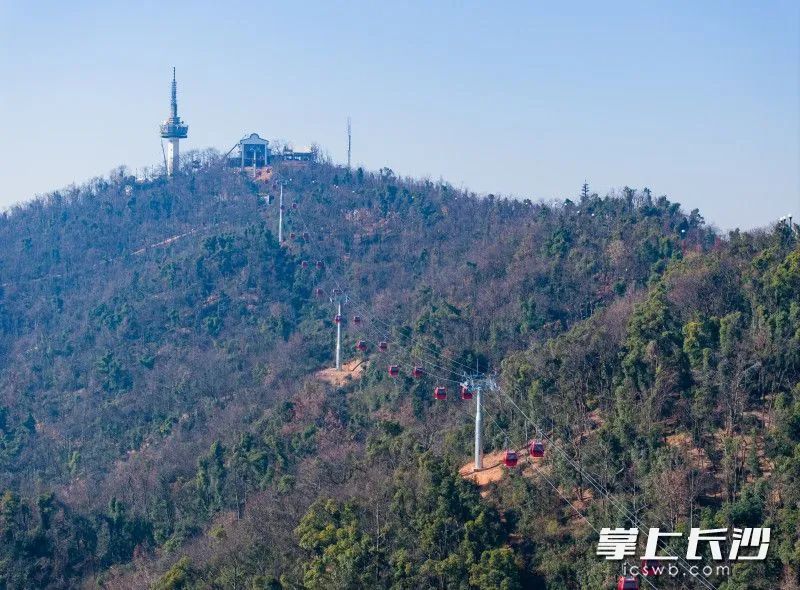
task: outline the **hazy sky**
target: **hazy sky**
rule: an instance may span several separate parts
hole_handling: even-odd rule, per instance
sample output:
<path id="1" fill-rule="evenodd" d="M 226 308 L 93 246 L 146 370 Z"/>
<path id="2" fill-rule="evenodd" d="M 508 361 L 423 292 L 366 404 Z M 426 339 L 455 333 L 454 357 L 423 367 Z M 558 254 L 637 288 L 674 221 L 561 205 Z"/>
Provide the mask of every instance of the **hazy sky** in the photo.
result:
<path id="1" fill-rule="evenodd" d="M 621 186 L 645 187 L 701 212 L 720 228 L 761 226 L 790 211 L 800 218 L 800 2 L 632 2 L 626 3 L 482 2 L 128 2 L 0 2 L 0 207 L 110 171 L 122 163 L 134 169 L 162 161 L 157 124 L 167 116 L 171 67 L 178 66 L 180 114 L 191 127 L 182 149 L 214 147 L 225 151 L 249 131 L 303 145 L 318 142 L 337 162 L 346 159 L 346 116 L 353 117 L 353 160 L 373 170 L 387 165 L 400 175 L 440 177 L 473 190 L 544 199 L 574 196 L 585 178 L 599 194 Z"/>

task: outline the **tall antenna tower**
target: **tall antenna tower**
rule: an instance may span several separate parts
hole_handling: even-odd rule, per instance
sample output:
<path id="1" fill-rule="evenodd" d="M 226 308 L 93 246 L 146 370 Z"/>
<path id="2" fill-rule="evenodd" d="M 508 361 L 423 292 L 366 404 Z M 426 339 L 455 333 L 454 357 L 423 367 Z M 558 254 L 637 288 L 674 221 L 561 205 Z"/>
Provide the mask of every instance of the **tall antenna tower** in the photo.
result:
<path id="1" fill-rule="evenodd" d="M 168 176 L 172 176 L 178 170 L 179 164 L 179 140 L 187 137 L 188 133 L 188 125 L 180 119 L 178 115 L 177 94 L 177 85 L 176 80 L 175 69 L 173 66 L 173 77 L 171 87 L 171 105 L 169 118 L 160 125 L 160 133 L 162 140 L 167 139 L 166 171 Z"/>
<path id="2" fill-rule="evenodd" d="M 347 134 L 348 138 L 347 143 L 347 166 L 349 170 L 351 167 L 351 120 L 349 116 L 347 119 Z"/>

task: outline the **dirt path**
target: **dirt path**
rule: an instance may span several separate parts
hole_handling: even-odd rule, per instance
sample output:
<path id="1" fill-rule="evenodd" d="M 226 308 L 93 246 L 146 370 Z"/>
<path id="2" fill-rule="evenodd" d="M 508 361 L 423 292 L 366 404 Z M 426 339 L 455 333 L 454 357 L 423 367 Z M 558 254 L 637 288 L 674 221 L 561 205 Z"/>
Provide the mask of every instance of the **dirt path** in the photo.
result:
<path id="1" fill-rule="evenodd" d="M 367 363 L 362 359 L 354 359 L 342 365 L 342 370 L 338 371 L 334 368 L 329 368 L 318 371 L 316 374 L 317 379 L 330 384 L 336 387 L 341 387 L 348 384 L 362 376 Z"/>
<path id="2" fill-rule="evenodd" d="M 488 486 L 503 479 L 509 470 L 503 463 L 505 449 L 485 454 L 483 458 L 484 469 L 475 472 L 473 461 L 468 462 L 459 469 L 459 474 L 464 478 L 475 482 L 479 487 L 483 496 L 488 495 Z M 541 459 L 535 459 L 529 456 L 527 447 L 517 451 L 519 458 L 518 466 L 512 469 L 516 470 L 526 477 L 533 477 L 537 468 L 542 470 Z"/>

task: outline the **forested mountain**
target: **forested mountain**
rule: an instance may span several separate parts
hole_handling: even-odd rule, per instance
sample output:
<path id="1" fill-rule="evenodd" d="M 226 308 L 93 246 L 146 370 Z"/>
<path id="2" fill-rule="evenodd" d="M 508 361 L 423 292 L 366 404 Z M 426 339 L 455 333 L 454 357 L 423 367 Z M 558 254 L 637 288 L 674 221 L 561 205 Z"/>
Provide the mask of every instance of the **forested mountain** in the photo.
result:
<path id="1" fill-rule="evenodd" d="M 210 160 L 208 165 L 167 178 L 139 182 L 125 171 L 18 206 L 0 217 L 0 530 L 0 588 L 501 588 L 592 589 L 616 587 L 617 564 L 596 558 L 597 526 L 629 526 L 632 513 L 646 526 L 690 527 L 772 526 L 773 538 L 767 561 L 737 564 L 730 576 L 709 577 L 718 589 L 799 588 L 800 577 L 800 249 L 792 227 L 717 235 L 700 215 L 643 189 L 602 197 L 585 190 L 564 203 L 550 204 L 471 194 L 443 182 L 397 178 L 388 168 L 372 173 L 324 164 L 279 163 L 266 183 Z M 458 471 L 471 458 L 473 403 L 451 395 L 445 403 L 431 397 L 438 379 L 459 381 L 465 366 L 495 375 L 503 393 L 485 394 L 485 452 L 522 447 L 536 429 L 565 453 L 548 452 L 537 468 L 519 468 L 480 488 Z M 344 358 L 364 360 L 350 379 L 330 382 L 316 373 L 332 363 L 336 311 L 327 298 L 336 288 L 346 292 Z M 276 240 L 280 185 L 286 202 L 286 246 Z M 407 369 L 424 364 L 428 377 L 413 380 Z M 657 588 L 680 588 L 681 580 L 663 579 Z M 402 366 L 399 379 L 386 374 L 390 362 Z M 360 338 L 370 343 L 365 354 L 353 349 Z M 376 351 L 376 340 L 388 341 L 389 351 Z"/>

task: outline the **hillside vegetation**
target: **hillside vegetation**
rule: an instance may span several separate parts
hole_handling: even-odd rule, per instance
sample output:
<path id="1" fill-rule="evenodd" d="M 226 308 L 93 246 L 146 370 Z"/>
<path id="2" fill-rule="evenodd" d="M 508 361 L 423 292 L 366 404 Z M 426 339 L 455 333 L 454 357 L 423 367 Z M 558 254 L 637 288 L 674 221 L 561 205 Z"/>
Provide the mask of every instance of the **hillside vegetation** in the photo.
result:
<path id="1" fill-rule="evenodd" d="M 601 197 L 588 190 L 558 205 L 471 194 L 442 182 L 398 178 L 388 169 L 373 173 L 323 164 L 279 164 L 266 184 L 222 167 L 213 158 L 208 166 L 167 179 L 138 182 L 123 169 L 83 186 L 55 192 L 0 216 L 0 588 L 501 588 L 612 588 L 620 571 L 595 556 L 597 534 L 565 499 L 597 526 L 629 526 L 629 512 L 661 528 L 772 526 L 773 539 L 767 561 L 737 564 L 730 577 L 710 578 L 719 589 L 799 588 L 800 579 L 800 246 L 789 226 L 718 236 L 699 215 L 645 189 Z M 485 451 L 522 446 L 535 429 L 523 410 L 566 455 L 549 452 L 536 469 L 518 470 L 480 489 L 457 472 L 471 457 L 473 401 L 432 399 L 437 378 L 459 380 L 465 367 L 496 373 L 504 393 L 486 394 Z M 326 297 L 335 288 L 346 290 L 344 360 L 363 357 L 363 373 L 341 383 L 314 376 L 332 363 L 335 310 Z M 276 239 L 278 183 L 283 183 L 289 241 L 281 247 Z M 414 363 L 429 364 L 426 379 L 407 377 Z M 403 366 L 399 380 L 386 375 L 389 362 Z M 371 342 L 364 356 L 353 350 L 359 338 Z M 376 340 L 390 341 L 388 353 L 375 351 Z M 598 482 L 614 499 L 596 493 Z"/>

